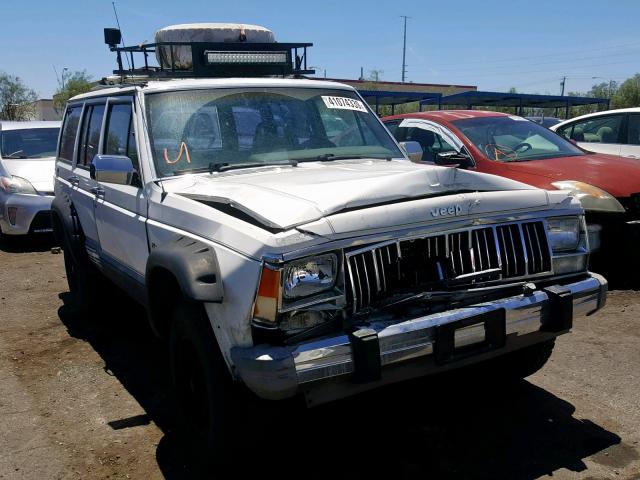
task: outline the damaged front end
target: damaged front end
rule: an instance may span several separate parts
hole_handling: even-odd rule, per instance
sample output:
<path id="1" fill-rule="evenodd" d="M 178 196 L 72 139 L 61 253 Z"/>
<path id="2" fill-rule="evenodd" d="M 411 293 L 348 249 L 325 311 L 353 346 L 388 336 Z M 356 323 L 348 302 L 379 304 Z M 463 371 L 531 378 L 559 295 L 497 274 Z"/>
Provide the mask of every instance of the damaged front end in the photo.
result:
<path id="1" fill-rule="evenodd" d="M 472 345 L 480 355 L 493 354 L 512 344 L 510 335 L 535 341 L 569 331 L 575 313 L 589 314 L 602 306 L 606 293 L 606 280 L 587 272 L 589 250 L 586 225 L 581 214 L 504 221 L 478 222 L 465 227 L 357 245 L 341 245 L 326 253 L 285 261 L 281 258 L 265 258 L 254 305 L 252 328 L 255 347 L 233 349 L 232 355 L 241 378 L 259 395 L 270 399 L 295 394 L 303 384 L 308 397 L 330 379 L 374 386 L 384 380 L 385 364 L 399 364 L 428 355 L 438 365 L 436 340 L 446 327 L 451 330 L 450 357 L 456 359 L 456 349 Z M 315 401 L 348 395 L 352 387 L 337 392 L 321 394 Z M 272 374 L 280 385 L 288 377 L 286 389 L 273 392 L 269 387 Z"/>
<path id="2" fill-rule="evenodd" d="M 293 344 L 338 329 L 346 329 L 378 319 L 401 316 L 408 311 L 425 314 L 442 308 L 521 289 L 526 283 L 547 278 L 576 274 L 586 271 L 588 257 L 587 230 L 582 216 L 573 216 L 519 221 L 473 226 L 441 233 L 406 237 L 354 247 L 347 247 L 318 255 L 285 262 L 274 259 L 265 259 L 254 307 L 253 320 L 255 343 Z"/>

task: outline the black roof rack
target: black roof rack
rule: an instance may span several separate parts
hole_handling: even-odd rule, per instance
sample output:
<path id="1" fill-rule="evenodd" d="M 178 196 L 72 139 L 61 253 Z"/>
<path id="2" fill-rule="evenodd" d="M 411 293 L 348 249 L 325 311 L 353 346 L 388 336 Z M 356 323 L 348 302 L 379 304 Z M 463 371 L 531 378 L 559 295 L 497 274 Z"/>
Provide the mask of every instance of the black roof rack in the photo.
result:
<path id="1" fill-rule="evenodd" d="M 116 53 L 118 68 L 112 72 L 122 77 L 133 76 L 144 76 L 154 78 L 259 77 L 270 76 L 298 76 L 314 74 L 315 70 L 307 68 L 307 47 L 311 47 L 313 43 L 277 43 L 221 42 L 164 42 L 131 46 L 118 46 L 120 35 L 118 29 L 105 29 L 105 40 L 111 51 Z M 149 54 L 155 55 L 157 51 L 161 60 L 158 65 L 150 64 Z M 182 59 L 190 54 L 191 61 L 179 63 L 178 50 Z M 123 57 L 127 64 L 126 69 L 123 63 Z"/>

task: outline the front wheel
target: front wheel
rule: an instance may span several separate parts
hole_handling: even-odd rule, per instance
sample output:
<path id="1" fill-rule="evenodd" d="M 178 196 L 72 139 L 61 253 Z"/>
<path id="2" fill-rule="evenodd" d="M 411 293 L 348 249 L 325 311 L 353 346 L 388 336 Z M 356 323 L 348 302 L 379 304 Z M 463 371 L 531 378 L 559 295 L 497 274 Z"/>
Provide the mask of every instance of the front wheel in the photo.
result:
<path id="1" fill-rule="evenodd" d="M 190 447 L 189 451 L 201 458 L 209 458 L 211 463 L 223 463 L 233 450 L 232 424 L 239 420 L 235 414 L 238 405 L 236 389 L 228 372 L 206 314 L 200 304 L 186 301 L 181 301 L 174 307 L 170 339 L 170 359 L 172 380 L 178 404 L 179 422 L 179 429 L 184 442 Z"/>

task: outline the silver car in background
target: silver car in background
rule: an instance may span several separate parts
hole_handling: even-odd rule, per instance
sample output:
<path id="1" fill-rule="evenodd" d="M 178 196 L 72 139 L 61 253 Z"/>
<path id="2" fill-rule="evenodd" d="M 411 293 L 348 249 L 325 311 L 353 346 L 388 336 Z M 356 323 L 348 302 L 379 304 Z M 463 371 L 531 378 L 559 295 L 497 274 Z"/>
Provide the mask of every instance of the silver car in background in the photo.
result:
<path id="1" fill-rule="evenodd" d="M 25 235 L 31 233 L 51 232 L 50 210 L 53 197 L 53 183 L 55 159 L 60 122 L 54 121 L 7 122 L 3 121 L 0 124 L 0 235 Z"/>

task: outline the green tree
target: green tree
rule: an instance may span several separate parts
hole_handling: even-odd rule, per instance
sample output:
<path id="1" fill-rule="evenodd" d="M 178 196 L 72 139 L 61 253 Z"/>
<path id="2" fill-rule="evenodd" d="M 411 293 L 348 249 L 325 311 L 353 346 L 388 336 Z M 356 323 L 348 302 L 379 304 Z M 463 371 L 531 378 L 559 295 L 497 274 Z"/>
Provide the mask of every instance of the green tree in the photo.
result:
<path id="1" fill-rule="evenodd" d="M 604 98 L 613 98 L 617 92 L 618 88 L 617 82 L 613 81 L 607 82 L 603 82 L 592 86 L 589 92 L 587 92 L 587 96 L 591 97 Z"/>
<path id="2" fill-rule="evenodd" d="M 640 74 L 635 74 L 634 76 L 624 81 L 619 87 L 612 98 L 612 108 L 623 108 L 636 107 L 640 106 Z"/>
<path id="3" fill-rule="evenodd" d="M 7 120 L 19 121 L 32 119 L 35 114 L 35 102 L 38 96 L 34 90 L 26 86 L 19 77 L 0 72 L 0 118 Z"/>
<path id="4" fill-rule="evenodd" d="M 68 100 L 77 95 L 90 91 L 93 86 L 92 78 L 85 70 L 68 73 L 64 73 L 59 83 L 59 86 L 56 92 L 53 96 L 54 103 L 54 107 L 58 112 L 62 112 L 64 109 Z"/>

